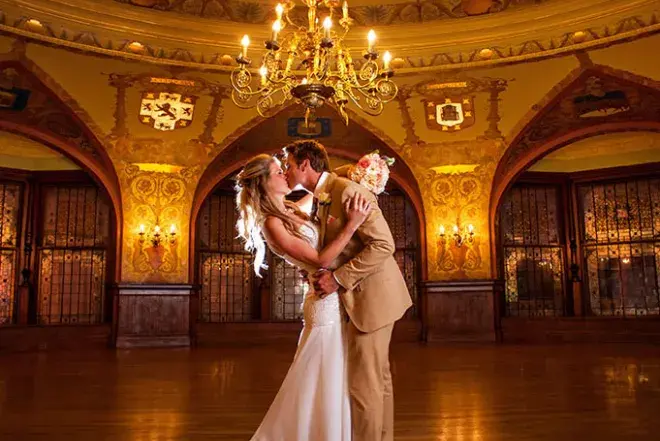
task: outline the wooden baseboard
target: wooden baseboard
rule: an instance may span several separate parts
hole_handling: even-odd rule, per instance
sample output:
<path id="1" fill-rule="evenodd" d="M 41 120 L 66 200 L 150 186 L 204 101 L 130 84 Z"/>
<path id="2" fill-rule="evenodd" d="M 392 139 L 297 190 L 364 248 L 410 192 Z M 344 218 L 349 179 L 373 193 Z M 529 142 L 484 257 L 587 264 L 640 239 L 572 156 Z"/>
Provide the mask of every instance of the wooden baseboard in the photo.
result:
<path id="1" fill-rule="evenodd" d="M 156 336 L 152 337 L 134 336 L 122 336 L 117 338 L 116 347 L 119 348 L 143 348 L 148 347 L 153 348 L 176 347 L 189 347 L 191 344 L 191 338 L 188 336 L 162 336 L 160 337 Z"/>

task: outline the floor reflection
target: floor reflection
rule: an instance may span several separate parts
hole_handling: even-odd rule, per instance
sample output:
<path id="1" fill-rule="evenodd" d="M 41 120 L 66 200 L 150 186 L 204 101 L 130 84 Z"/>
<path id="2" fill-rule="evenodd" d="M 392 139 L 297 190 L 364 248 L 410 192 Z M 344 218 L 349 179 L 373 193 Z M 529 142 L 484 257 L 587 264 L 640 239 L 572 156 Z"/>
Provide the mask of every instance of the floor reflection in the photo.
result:
<path id="1" fill-rule="evenodd" d="M 660 407 L 660 353 L 655 346 L 464 346 L 448 347 L 402 344 L 394 346 L 392 352 L 396 407 L 396 441 L 548 441 L 595 438 L 601 441 L 656 440 L 657 411 Z M 80 352 L 3 355 L 0 361 L 0 439 L 29 441 L 42 439 L 76 441 L 80 440 L 155 441 L 184 440 L 248 440 L 258 425 L 277 391 L 293 356 L 293 347 L 262 347 L 257 348 Z"/>

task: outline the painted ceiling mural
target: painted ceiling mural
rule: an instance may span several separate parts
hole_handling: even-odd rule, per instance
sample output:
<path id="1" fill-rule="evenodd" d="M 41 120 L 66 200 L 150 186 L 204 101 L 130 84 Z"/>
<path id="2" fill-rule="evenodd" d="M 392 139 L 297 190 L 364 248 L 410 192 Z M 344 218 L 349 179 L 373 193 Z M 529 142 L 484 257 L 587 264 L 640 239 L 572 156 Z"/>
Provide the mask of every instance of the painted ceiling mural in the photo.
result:
<path id="1" fill-rule="evenodd" d="M 551 0 L 419 0 L 413 1 L 381 4 L 361 5 L 350 5 L 350 16 L 360 25 L 368 26 L 426 22 L 437 20 L 455 19 L 470 16 L 502 12 L 509 9 L 517 9 L 547 2 Z M 254 1 L 226 0 L 114 0 L 118 2 L 163 11 L 170 11 L 204 17 L 256 24 L 261 24 L 273 19 L 274 15 L 273 11 L 274 1 L 270 3 Z M 303 23 L 307 20 L 307 9 L 300 4 L 296 6 L 291 16 L 294 20 Z"/>

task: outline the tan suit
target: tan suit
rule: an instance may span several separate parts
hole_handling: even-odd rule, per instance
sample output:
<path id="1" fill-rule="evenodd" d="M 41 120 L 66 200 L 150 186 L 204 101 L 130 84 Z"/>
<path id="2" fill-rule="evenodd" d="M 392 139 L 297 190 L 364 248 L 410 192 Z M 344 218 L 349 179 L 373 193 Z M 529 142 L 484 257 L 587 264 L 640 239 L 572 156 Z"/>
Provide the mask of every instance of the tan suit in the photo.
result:
<path id="1" fill-rule="evenodd" d="M 373 194 L 355 182 L 330 174 L 317 195 L 325 193 L 330 197 L 329 203 L 324 204 L 321 197 L 318 211 L 322 245 L 332 241 L 342 229 L 347 221 L 343 203 L 357 192 L 372 202 L 372 211 L 331 267 L 337 280 L 345 290 L 340 295 L 351 322 L 348 328 L 349 387 L 351 398 L 353 441 L 391 441 L 393 437 L 393 402 L 392 385 L 389 362 L 389 346 L 394 322 L 403 316 L 412 303 L 404 278 L 393 256 L 395 247 L 391 232 Z"/>

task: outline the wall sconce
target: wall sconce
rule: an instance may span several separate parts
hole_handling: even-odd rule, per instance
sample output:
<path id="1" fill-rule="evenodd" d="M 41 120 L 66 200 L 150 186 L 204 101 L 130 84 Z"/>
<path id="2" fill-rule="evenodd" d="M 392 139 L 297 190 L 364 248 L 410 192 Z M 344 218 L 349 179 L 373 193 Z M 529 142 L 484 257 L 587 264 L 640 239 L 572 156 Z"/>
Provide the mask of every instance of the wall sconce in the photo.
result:
<path id="1" fill-rule="evenodd" d="M 462 233 L 459 228 L 458 225 L 454 225 L 453 230 L 453 239 L 456 247 L 461 247 L 465 243 L 472 244 L 474 240 L 474 228 L 472 224 L 469 224 Z M 445 233 L 445 229 L 444 225 L 440 225 L 439 234 L 441 239 L 446 241 L 449 239 Z"/>
<path id="2" fill-rule="evenodd" d="M 146 232 L 144 224 L 141 223 L 139 233 L 139 240 L 142 245 L 146 240 L 150 241 L 154 248 L 158 248 L 165 239 L 171 244 L 175 243 L 176 229 L 173 223 L 170 228 L 169 233 L 163 233 L 159 225 L 155 225 L 151 232 Z"/>

